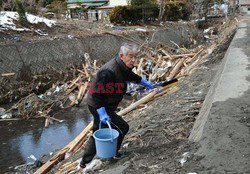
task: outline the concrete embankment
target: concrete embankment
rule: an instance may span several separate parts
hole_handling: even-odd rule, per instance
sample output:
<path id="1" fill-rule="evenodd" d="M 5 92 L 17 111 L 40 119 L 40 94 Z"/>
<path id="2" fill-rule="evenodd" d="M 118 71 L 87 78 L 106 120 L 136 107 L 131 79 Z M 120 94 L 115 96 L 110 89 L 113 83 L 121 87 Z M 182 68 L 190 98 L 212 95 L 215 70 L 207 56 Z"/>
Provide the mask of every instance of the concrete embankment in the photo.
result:
<path id="1" fill-rule="evenodd" d="M 228 173 L 226 172 L 241 173 L 250 173 L 250 125 L 250 18 L 246 17 L 239 27 L 230 45 L 211 86 L 210 90 L 207 95 L 202 108 L 197 118 L 191 134 L 188 140 L 197 142 L 200 146 L 196 154 L 198 156 L 202 156 L 202 159 L 194 166 L 199 166 L 197 172 Z"/>
<path id="2" fill-rule="evenodd" d="M 20 71 L 29 71 L 29 73 L 36 74 L 45 71 L 49 68 L 53 68 L 63 70 L 75 64 L 78 64 L 84 61 L 84 53 L 89 53 L 91 59 L 102 60 L 106 60 L 110 59 L 116 55 L 121 44 L 130 40 L 135 40 L 144 43 L 147 39 L 153 43 L 162 43 L 167 45 L 172 44 L 171 41 L 181 45 L 189 45 L 200 40 L 201 36 L 200 33 L 194 24 L 181 24 L 177 26 L 171 26 L 157 30 L 146 32 L 137 32 L 125 33 L 129 40 L 125 39 L 125 38 L 109 34 L 102 34 L 83 37 L 59 38 L 55 39 L 25 42 L 18 42 L 11 44 L 0 44 L 0 74 L 3 73 L 14 72 L 19 79 L 22 79 Z M 114 32 L 117 34 L 122 34 L 118 32 Z"/>

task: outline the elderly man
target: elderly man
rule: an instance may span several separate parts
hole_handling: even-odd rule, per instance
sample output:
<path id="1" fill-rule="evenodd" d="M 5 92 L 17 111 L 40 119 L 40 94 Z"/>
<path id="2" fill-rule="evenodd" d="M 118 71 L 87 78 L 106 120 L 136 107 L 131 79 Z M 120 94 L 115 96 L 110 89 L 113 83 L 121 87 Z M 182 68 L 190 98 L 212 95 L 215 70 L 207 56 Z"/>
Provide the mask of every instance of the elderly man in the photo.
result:
<path id="1" fill-rule="evenodd" d="M 135 61 L 135 57 L 137 53 L 137 46 L 132 44 L 125 44 L 121 46 L 119 54 L 117 57 L 111 60 L 101 67 L 97 74 L 96 78 L 94 82 L 89 83 L 88 88 L 88 92 L 87 103 L 90 111 L 94 117 L 93 132 L 99 129 L 99 124 L 100 120 L 105 125 L 107 121 L 111 124 L 112 128 L 118 130 L 119 134 L 117 145 L 117 155 L 113 158 L 119 159 L 125 156 L 121 152 L 120 154 L 119 150 L 125 135 L 126 135 L 129 130 L 129 126 L 125 120 L 121 117 L 116 114 L 115 111 L 119 103 L 123 98 L 123 96 L 126 92 L 127 86 L 127 82 L 133 82 L 138 83 L 144 86 L 149 89 L 154 89 L 154 84 L 139 76 L 132 71 Z M 93 136 L 91 136 L 88 142 L 81 161 L 79 165 L 83 168 L 93 159 L 96 153 L 95 142 Z"/>

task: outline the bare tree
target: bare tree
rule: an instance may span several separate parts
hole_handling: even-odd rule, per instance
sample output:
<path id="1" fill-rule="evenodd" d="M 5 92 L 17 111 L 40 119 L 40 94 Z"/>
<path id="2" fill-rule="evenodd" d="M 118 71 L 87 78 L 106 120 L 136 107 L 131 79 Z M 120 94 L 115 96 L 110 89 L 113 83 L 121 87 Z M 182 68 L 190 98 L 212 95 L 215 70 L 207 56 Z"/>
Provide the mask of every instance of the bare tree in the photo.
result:
<path id="1" fill-rule="evenodd" d="M 159 13 L 158 20 L 161 21 L 163 20 L 163 16 L 165 12 L 165 10 L 166 0 L 160 0 L 160 9 Z"/>

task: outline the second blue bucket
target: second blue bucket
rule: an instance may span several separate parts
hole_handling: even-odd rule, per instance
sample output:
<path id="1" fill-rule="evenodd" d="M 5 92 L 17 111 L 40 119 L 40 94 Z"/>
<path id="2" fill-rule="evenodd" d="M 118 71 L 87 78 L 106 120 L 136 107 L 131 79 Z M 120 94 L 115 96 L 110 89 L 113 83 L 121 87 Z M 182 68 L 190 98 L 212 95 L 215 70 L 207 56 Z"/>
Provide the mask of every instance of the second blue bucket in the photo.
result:
<path id="1" fill-rule="evenodd" d="M 116 130 L 111 128 L 111 127 L 108 121 L 107 123 L 109 127 L 110 128 L 101 128 L 101 123 L 100 121 L 99 130 L 95 131 L 93 135 L 94 139 L 95 139 L 96 151 L 97 156 L 102 159 L 107 159 L 111 158 L 115 156 L 117 151 L 117 141 L 119 134 L 120 133 Z"/>

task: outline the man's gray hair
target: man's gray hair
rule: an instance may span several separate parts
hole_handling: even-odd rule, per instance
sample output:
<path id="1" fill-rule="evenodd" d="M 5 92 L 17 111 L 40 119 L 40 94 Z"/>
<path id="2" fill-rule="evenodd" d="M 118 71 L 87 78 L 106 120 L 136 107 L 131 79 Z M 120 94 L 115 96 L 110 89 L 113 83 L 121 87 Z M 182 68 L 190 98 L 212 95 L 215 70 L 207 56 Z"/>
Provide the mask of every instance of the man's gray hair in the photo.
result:
<path id="1" fill-rule="evenodd" d="M 120 47 L 120 50 L 119 54 L 124 54 L 122 55 L 127 56 L 129 50 L 130 51 L 137 52 L 138 50 L 138 46 L 136 44 L 130 43 L 125 43 Z"/>

